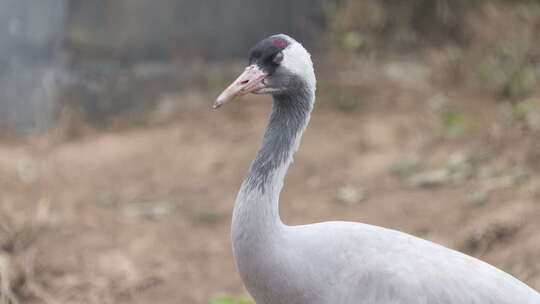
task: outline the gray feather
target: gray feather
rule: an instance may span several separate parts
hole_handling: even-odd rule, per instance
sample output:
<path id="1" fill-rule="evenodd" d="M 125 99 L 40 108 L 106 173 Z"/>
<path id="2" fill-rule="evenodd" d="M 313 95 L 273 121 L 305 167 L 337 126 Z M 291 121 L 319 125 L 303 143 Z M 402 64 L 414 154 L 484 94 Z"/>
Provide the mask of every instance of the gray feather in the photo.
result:
<path id="1" fill-rule="evenodd" d="M 315 79 L 309 55 L 298 43 L 288 36 L 280 35 L 283 39 L 289 39 L 292 48 L 284 50 L 293 75 L 288 75 L 293 79 L 303 73 L 304 84 L 274 96 L 274 103 L 262 143 L 236 199 L 231 229 L 234 255 L 239 272 L 246 287 L 258 304 L 459 304 L 540 304 L 540 294 L 510 275 L 482 261 L 436 244 L 398 231 L 358 223 L 344 222 L 328 222 L 298 226 L 286 226 L 279 217 L 278 199 L 286 172 L 292 160 L 292 155 L 298 147 L 302 132 L 308 123 L 315 96 Z"/>

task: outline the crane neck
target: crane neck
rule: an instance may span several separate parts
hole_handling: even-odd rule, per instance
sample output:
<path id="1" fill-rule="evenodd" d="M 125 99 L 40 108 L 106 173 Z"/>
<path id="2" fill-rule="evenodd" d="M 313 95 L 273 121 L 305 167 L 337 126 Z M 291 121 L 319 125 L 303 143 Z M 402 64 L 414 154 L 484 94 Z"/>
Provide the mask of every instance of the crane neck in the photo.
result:
<path id="1" fill-rule="evenodd" d="M 289 91 L 285 94 L 274 95 L 272 110 L 262 141 L 262 146 L 258 151 L 252 163 L 249 171 L 242 185 L 237 197 L 233 214 L 232 229 L 233 238 L 240 236 L 245 231 L 251 235 L 260 236 L 267 235 L 283 225 L 279 216 L 279 197 L 287 170 L 292 161 L 294 153 L 298 148 L 302 134 L 309 121 L 310 115 L 314 102 L 314 88 L 306 86 L 293 91 Z"/>

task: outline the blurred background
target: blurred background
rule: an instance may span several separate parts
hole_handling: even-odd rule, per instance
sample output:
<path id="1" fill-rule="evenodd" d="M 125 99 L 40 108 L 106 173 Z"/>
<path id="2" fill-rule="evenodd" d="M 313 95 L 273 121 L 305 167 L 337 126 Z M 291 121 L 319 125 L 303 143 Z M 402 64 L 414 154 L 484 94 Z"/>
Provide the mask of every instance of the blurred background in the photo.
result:
<path id="1" fill-rule="evenodd" d="M 523 0 L 364 0 L 300 1 L 121 0 L 0 0 L 0 267 L 0 304 L 32 303 L 249 303 L 233 300 L 248 297 L 235 270 L 229 242 L 229 225 L 235 194 L 257 148 L 271 104 L 269 96 L 249 96 L 218 111 L 209 110 L 214 99 L 244 67 L 249 47 L 270 34 L 287 33 L 303 43 L 312 53 L 318 80 L 317 105 L 282 194 L 281 215 L 286 224 L 300 224 L 335 219 L 365 222 L 401 230 L 481 258 L 540 290 L 540 43 L 540 2 Z"/>

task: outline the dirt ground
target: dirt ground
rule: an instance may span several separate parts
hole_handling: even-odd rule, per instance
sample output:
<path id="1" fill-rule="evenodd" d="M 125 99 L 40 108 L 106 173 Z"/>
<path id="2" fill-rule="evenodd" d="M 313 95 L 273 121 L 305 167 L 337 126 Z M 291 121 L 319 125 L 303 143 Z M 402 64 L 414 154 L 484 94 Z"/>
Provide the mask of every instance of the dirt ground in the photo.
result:
<path id="1" fill-rule="evenodd" d="M 20 139 L 6 137 L 0 141 L 0 272 L 2 299 L 5 303 L 207 303 L 213 297 L 225 295 L 240 297 L 247 295 L 235 270 L 229 240 L 230 217 L 236 192 L 258 146 L 270 105 L 268 97 L 250 97 L 214 112 L 209 109 L 214 94 L 190 93 L 171 96 L 175 114 L 162 120 L 163 109 L 157 109 L 153 120 L 146 125 L 111 131 L 96 131 L 81 138 L 66 140 L 54 132 L 36 138 Z M 318 91 L 320 97 L 294 163 L 287 177 L 281 199 L 280 211 L 285 224 L 299 224 L 328 220 L 359 221 L 401 230 L 471 254 L 499 267 L 540 290 L 540 283 L 540 134 L 521 121 L 509 122 L 508 103 L 473 89 L 442 90 L 388 81 L 389 88 L 371 89 L 369 82 L 353 94 L 361 102 L 355 110 L 343 111 L 329 104 L 335 94 L 325 89 L 324 80 Z M 440 116 L 433 108 L 441 97 L 464 112 L 462 131 L 446 130 Z"/>

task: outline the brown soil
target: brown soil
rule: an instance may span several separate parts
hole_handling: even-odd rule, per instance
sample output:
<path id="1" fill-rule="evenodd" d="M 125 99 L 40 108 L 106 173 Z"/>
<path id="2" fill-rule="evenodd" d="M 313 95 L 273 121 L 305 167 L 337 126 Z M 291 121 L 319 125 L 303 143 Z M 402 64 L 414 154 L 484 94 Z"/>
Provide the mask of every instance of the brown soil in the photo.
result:
<path id="1" fill-rule="evenodd" d="M 76 140 L 59 140 L 52 134 L 22 141 L 7 139 L 0 143 L 0 217 L 4 219 L 0 225 L 0 269 L 9 269 L 0 278 L 10 283 L 11 296 L 23 303 L 207 303 L 209 299 L 221 295 L 242 296 L 246 295 L 235 269 L 229 242 L 229 226 L 234 197 L 258 145 L 269 108 L 268 97 L 250 97 L 215 112 L 209 110 L 210 96 L 202 95 L 207 104 L 185 102 L 188 96 L 177 96 L 177 114 L 168 122 L 108 132 L 98 132 Z M 396 86 L 392 89 L 364 90 L 358 110 L 345 113 L 329 105 L 332 96 L 321 88 L 319 102 L 286 181 L 281 201 L 281 216 L 287 224 L 298 224 L 337 219 L 363 222 L 398 229 L 467 252 L 499 267 L 538 289 L 540 285 L 540 181 L 537 156 L 540 133 L 524 130 L 521 124 L 505 124 L 507 105 L 488 96 L 463 89 L 452 92 Z M 474 172 L 460 182 L 430 187 L 409 186 L 408 176 L 446 166 L 449 158 L 459 152 L 483 156 L 473 163 Z M 464 134 L 446 137 L 439 116 L 429 109 L 430 100 L 438 94 L 444 94 L 466 113 L 467 125 Z M 415 156 L 421 161 L 418 169 L 402 176 L 391 172 L 390 165 L 408 156 Z M 337 194 L 343 187 L 356 194 L 356 200 L 338 199 Z M 512 179 L 512 169 L 527 168 L 527 174 Z M 484 167 L 498 172 L 488 177 L 477 174 Z M 479 191 L 487 195 L 484 199 L 470 199 Z"/>

